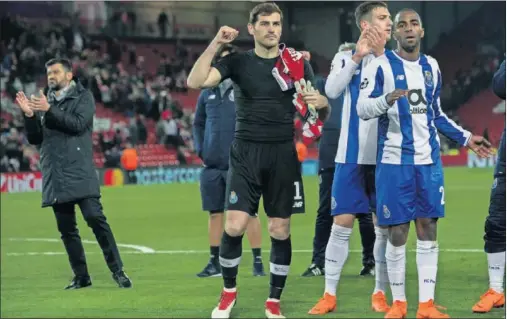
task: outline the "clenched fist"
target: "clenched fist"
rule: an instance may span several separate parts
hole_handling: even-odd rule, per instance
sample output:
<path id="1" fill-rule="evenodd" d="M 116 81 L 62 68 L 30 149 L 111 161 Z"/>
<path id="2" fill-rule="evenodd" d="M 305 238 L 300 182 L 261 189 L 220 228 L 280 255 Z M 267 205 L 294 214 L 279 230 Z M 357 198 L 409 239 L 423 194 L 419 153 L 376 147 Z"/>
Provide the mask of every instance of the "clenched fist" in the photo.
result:
<path id="1" fill-rule="evenodd" d="M 218 44 L 224 44 L 232 42 L 238 35 L 240 33 L 237 30 L 227 26 L 222 26 L 215 37 L 215 42 Z"/>

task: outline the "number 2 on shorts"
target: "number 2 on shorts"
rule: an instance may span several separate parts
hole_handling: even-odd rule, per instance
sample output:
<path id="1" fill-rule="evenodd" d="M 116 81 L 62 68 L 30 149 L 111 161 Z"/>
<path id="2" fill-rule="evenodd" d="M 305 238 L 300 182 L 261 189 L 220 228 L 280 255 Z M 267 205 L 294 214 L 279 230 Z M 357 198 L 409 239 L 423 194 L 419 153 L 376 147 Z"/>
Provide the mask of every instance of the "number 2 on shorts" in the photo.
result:
<path id="1" fill-rule="evenodd" d="M 441 199 L 441 205 L 445 205 L 445 194 L 444 187 L 442 186 L 440 186 L 439 191 L 442 194 Z"/>

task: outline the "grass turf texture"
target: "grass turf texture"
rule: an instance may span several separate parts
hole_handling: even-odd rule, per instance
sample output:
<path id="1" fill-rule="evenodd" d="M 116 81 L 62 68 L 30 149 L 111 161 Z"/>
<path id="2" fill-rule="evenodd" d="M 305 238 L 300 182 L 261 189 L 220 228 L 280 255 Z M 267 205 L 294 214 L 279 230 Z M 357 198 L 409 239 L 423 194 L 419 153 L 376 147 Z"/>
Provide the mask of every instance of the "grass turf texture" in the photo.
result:
<path id="1" fill-rule="evenodd" d="M 1 317 L 179 317 L 208 318 L 219 297 L 222 278 L 199 279 L 196 275 L 208 261 L 207 214 L 201 210 L 198 184 L 174 184 L 169 185 L 135 186 L 103 189 L 103 203 L 106 215 L 112 227 L 118 243 L 146 246 L 162 253 L 142 253 L 131 248 L 120 247 L 126 270 L 134 284 L 134 289 L 122 290 L 115 286 L 91 231 L 83 220 L 77 207 L 81 238 L 94 242 L 85 244 L 93 286 L 75 291 L 62 290 L 72 276 L 51 209 L 40 209 L 40 193 L 2 194 L 1 207 Z M 471 313 L 471 307 L 488 288 L 486 255 L 482 253 L 484 221 L 487 214 L 493 170 L 485 169 L 447 168 L 445 172 L 446 218 L 439 223 L 439 243 L 441 248 L 437 286 L 437 303 L 447 307 L 452 318 L 497 318 L 505 315 L 504 309 L 496 309 L 488 314 L 479 315 Z M 307 214 L 293 217 L 291 228 L 294 253 L 288 282 L 282 297 L 282 310 L 287 317 L 311 317 L 306 313 L 322 295 L 324 287 L 324 277 L 305 278 L 299 277 L 310 262 L 315 215 L 318 203 L 318 177 L 308 177 L 304 179 L 305 186 Z M 358 277 L 361 266 L 360 237 L 356 225 L 351 240 L 351 249 L 358 250 L 350 254 L 342 275 L 338 291 L 338 309 L 327 318 L 382 318 L 383 314 L 370 312 L 370 299 L 375 279 Z M 238 282 L 239 299 L 232 316 L 238 318 L 259 318 L 264 316 L 263 304 L 268 294 L 269 276 L 253 278 L 251 274 L 252 256 L 245 236 Z M 418 300 L 417 273 L 415 261 L 415 239 L 413 225 L 408 246 L 406 282 L 410 318 L 415 316 Z M 260 215 L 263 226 L 263 257 L 268 272 L 270 239 L 266 231 L 266 217 L 262 211 Z M 50 242 L 12 240 L 12 239 L 41 238 L 55 240 Z M 60 255 L 26 254 L 57 251 Z M 447 249 L 468 249 L 477 251 L 452 252 Z M 194 253 L 183 253 L 190 249 Z"/>

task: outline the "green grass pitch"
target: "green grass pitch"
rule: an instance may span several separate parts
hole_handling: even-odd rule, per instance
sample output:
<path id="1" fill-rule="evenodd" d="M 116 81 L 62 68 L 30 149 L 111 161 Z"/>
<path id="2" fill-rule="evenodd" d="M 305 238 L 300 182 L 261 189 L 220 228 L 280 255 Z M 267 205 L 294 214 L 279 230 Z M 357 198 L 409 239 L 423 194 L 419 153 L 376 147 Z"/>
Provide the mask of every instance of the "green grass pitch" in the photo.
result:
<path id="1" fill-rule="evenodd" d="M 133 186 L 103 189 L 103 203 L 106 215 L 113 229 L 118 243 L 129 246 L 120 247 L 126 270 L 134 284 L 134 289 L 124 290 L 116 288 L 91 231 L 84 222 L 78 210 L 81 237 L 87 241 L 85 248 L 93 283 L 92 287 L 75 291 L 62 290 L 72 276 L 63 247 L 60 241 L 52 211 L 40 208 L 40 193 L 2 194 L 1 205 L 1 317 L 113 317 L 166 317 L 209 318 L 212 310 L 218 300 L 222 282 L 221 278 L 198 279 L 196 275 L 208 260 L 207 225 L 207 213 L 202 212 L 198 184 L 171 185 Z M 446 307 L 452 318 L 497 318 L 506 316 L 503 309 L 497 309 L 488 314 L 480 315 L 471 313 L 471 307 L 488 288 L 486 256 L 482 251 L 484 222 L 488 209 L 490 188 L 492 184 L 492 169 L 447 168 L 445 172 L 446 218 L 440 221 L 438 235 L 441 249 L 437 285 L 437 303 Z M 304 179 L 307 207 L 306 215 L 296 215 L 292 221 L 293 256 L 291 270 L 282 299 L 282 309 L 287 317 L 308 318 L 307 312 L 323 293 L 324 277 L 302 278 L 301 274 L 310 262 L 314 223 L 318 200 L 318 178 L 308 177 Z M 382 314 L 370 312 L 370 297 L 374 284 L 374 278 L 362 278 L 357 275 L 361 267 L 360 240 L 356 225 L 351 244 L 352 251 L 346 264 L 338 290 L 338 309 L 327 318 L 383 318 Z M 232 316 L 238 318 L 259 318 L 264 316 L 263 305 L 268 293 L 269 277 L 253 278 L 251 274 L 251 253 L 246 238 L 243 246 L 244 252 L 238 282 L 239 299 Z M 415 258 L 415 237 L 412 229 L 408 245 L 407 268 L 407 296 L 409 304 L 409 317 L 415 317 L 418 294 Z M 262 211 L 260 217 L 263 223 L 263 255 L 265 266 L 269 269 L 269 238 L 266 231 L 266 218 Z M 138 249 L 150 249 L 155 253 L 144 253 Z"/>

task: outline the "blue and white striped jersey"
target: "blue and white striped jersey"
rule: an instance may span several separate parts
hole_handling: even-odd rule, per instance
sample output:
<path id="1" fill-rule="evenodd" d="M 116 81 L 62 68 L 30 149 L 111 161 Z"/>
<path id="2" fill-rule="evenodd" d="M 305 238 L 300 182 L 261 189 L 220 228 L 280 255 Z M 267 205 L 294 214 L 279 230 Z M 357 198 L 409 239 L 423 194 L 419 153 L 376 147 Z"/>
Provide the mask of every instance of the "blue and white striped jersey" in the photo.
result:
<path id="1" fill-rule="evenodd" d="M 442 85 L 442 77 L 437 61 L 432 57 L 422 54 L 417 61 L 408 61 L 403 59 L 393 51 L 386 51 L 385 54 L 372 61 L 364 72 L 357 109 L 358 116 L 365 120 L 378 118 L 378 146 L 377 163 L 419 165 L 438 163 L 440 154 L 440 141 L 436 130 L 462 145 L 466 145 L 471 134 L 459 126 L 442 112 L 440 101 L 440 93 Z M 386 95 L 396 89 L 408 90 L 407 96 L 402 97 L 391 106 L 387 104 Z"/>
<path id="2" fill-rule="evenodd" d="M 362 76 L 365 68 L 376 57 L 371 54 L 364 57 L 359 65 L 351 59 L 355 51 L 344 51 L 336 54 L 331 65 L 331 70 L 326 82 L 325 91 L 328 98 L 334 99 L 343 94 L 343 105 L 341 121 L 341 127 L 337 151 L 335 159 L 335 163 L 348 163 L 372 165 L 376 165 L 377 139 L 377 119 L 366 121 L 359 118 L 356 109 Z"/>

